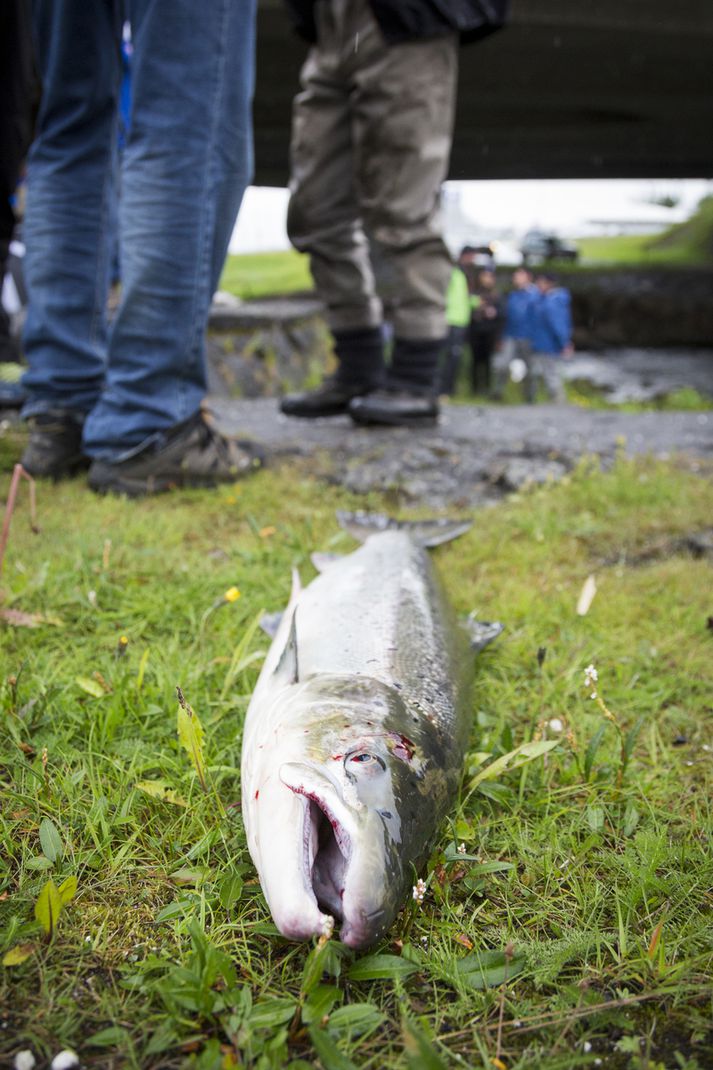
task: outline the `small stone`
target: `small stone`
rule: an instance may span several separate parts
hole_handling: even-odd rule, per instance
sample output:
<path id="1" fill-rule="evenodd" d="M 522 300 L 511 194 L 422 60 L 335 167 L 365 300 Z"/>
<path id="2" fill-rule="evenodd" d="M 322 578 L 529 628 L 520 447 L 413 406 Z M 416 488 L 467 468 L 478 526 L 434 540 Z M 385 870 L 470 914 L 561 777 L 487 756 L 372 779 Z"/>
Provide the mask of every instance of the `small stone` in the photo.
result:
<path id="1" fill-rule="evenodd" d="M 79 1059 L 75 1052 L 65 1049 L 57 1054 L 53 1059 L 51 1063 L 51 1070 L 72 1070 L 80 1065 Z"/>
<path id="2" fill-rule="evenodd" d="M 36 1060 L 32 1051 L 27 1048 L 16 1053 L 13 1064 L 14 1070 L 33 1070 L 36 1064 Z"/>

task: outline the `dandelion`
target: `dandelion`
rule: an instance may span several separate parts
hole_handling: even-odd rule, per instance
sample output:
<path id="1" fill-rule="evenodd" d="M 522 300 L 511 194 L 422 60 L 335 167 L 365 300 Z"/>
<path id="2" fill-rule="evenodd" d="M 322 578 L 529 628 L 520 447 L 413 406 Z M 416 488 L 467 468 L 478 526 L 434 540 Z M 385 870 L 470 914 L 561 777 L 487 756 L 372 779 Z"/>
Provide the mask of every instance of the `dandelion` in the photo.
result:
<path id="1" fill-rule="evenodd" d="M 229 603 L 233 603 L 241 597 L 241 593 L 236 586 L 232 586 L 224 593 L 223 597 L 223 601 Z"/>
<path id="2" fill-rule="evenodd" d="M 424 880 L 419 878 L 413 887 L 412 894 L 413 899 L 420 904 L 424 901 L 427 888 L 426 882 Z"/>

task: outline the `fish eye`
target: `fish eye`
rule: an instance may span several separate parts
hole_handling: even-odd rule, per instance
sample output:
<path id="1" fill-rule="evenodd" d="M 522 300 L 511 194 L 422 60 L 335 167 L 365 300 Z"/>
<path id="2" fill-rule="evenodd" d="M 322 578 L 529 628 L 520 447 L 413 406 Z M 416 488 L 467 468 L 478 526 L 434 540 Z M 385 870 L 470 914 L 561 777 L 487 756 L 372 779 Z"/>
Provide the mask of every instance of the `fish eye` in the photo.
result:
<path id="1" fill-rule="evenodd" d="M 364 751 L 358 751 L 347 755 L 345 759 L 345 765 L 348 772 L 359 775 L 373 775 L 385 770 L 386 767 L 384 761 L 377 755 Z"/>

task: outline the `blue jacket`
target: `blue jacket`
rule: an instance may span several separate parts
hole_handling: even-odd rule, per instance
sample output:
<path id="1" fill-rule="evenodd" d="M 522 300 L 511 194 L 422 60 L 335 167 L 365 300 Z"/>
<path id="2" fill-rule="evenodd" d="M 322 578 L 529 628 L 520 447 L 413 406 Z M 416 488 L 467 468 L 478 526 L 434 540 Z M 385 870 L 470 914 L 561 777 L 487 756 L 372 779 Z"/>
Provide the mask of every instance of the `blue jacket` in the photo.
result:
<path id="1" fill-rule="evenodd" d="M 557 355 L 571 342 L 572 333 L 571 302 L 569 290 L 558 287 L 545 294 L 541 294 L 532 303 L 532 327 L 530 337 L 533 351 Z"/>
<path id="2" fill-rule="evenodd" d="M 516 339 L 530 338 L 532 326 L 532 318 L 533 304 L 539 295 L 539 291 L 533 284 L 523 289 L 515 289 L 508 294 L 506 308 L 506 320 L 504 332 L 504 337 Z"/>

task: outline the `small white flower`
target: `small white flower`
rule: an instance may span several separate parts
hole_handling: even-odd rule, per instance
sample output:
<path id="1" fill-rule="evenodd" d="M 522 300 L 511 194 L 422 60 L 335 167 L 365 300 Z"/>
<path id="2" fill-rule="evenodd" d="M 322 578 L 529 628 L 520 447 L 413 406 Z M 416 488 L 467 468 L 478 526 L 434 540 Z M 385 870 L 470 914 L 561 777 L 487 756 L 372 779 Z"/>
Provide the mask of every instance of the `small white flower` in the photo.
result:
<path id="1" fill-rule="evenodd" d="M 57 1054 L 53 1059 L 51 1063 L 51 1070 L 73 1070 L 80 1065 L 78 1056 L 72 1050 L 66 1049 Z"/>
<path id="2" fill-rule="evenodd" d="M 36 1060 L 34 1055 L 30 1049 L 25 1049 L 16 1053 L 13 1064 L 14 1070 L 33 1070 L 36 1064 Z"/>
<path id="3" fill-rule="evenodd" d="M 461 854 L 466 854 L 467 852 L 466 846 L 465 843 L 460 843 L 457 849 L 458 853 Z"/>
<path id="4" fill-rule="evenodd" d="M 92 589 L 88 591 L 87 598 L 89 603 L 93 608 L 97 608 L 97 596 L 96 591 Z"/>
<path id="5" fill-rule="evenodd" d="M 550 730 L 555 733 L 560 733 L 564 730 L 564 725 L 563 721 L 559 718 L 553 718 L 547 723 Z"/>
<path id="6" fill-rule="evenodd" d="M 598 672 L 594 665 L 590 664 L 584 671 L 584 686 L 589 689 L 593 689 L 593 685 L 597 683 L 598 679 Z"/>
<path id="7" fill-rule="evenodd" d="M 325 915 L 322 925 L 322 934 L 326 939 L 330 939 L 333 933 L 335 924 L 334 919 L 331 915 Z"/>
<path id="8" fill-rule="evenodd" d="M 419 878 L 413 888 L 412 895 L 414 900 L 421 904 L 424 900 L 427 888 L 425 880 Z"/>
<path id="9" fill-rule="evenodd" d="M 583 1053 L 587 1053 L 591 1052 L 592 1048 L 592 1044 L 588 1041 L 584 1041 L 582 1047 Z"/>
<path id="10" fill-rule="evenodd" d="M 595 700 L 596 700 L 597 696 L 597 691 L 595 690 L 593 690 L 590 695 L 590 699 Z"/>

